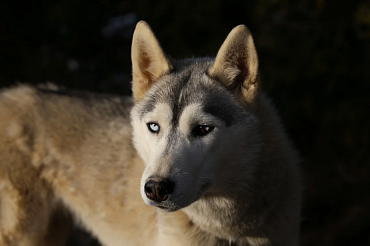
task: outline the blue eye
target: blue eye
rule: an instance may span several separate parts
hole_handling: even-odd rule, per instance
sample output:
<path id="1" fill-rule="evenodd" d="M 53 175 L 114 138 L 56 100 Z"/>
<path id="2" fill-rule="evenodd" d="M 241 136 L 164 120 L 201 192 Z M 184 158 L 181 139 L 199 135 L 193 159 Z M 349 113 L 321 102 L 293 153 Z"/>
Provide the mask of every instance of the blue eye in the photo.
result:
<path id="1" fill-rule="evenodd" d="M 149 123 L 147 123 L 148 130 L 153 133 L 159 133 L 160 129 L 160 128 L 159 124 L 151 122 Z"/>

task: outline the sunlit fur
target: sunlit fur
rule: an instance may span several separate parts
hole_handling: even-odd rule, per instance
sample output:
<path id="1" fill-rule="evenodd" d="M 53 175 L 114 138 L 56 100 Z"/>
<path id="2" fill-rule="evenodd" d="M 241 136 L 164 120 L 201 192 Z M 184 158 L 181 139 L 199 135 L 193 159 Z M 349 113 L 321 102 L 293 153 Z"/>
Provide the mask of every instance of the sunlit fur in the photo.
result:
<path id="1" fill-rule="evenodd" d="M 222 245 L 283 246 L 298 246 L 301 199 L 301 188 L 297 154 L 287 137 L 272 105 L 262 91 L 258 73 L 258 60 L 252 37 L 246 26 L 239 26 L 231 31 L 215 58 L 196 58 L 181 60 L 171 60 L 166 56 L 146 22 L 138 22 L 133 38 L 132 52 L 133 74 L 133 98 L 64 91 L 54 86 L 41 88 L 22 85 L 2 90 L 0 98 L 0 246 L 64 246 L 70 223 L 70 216 L 99 239 L 104 246 L 142 245 L 173 246 L 179 245 L 210 246 Z M 173 192 L 161 203 L 148 199 L 144 191 L 145 181 L 153 176 L 169 179 L 175 184 Z M 212 131 L 201 137 L 193 133 L 197 125 L 212 126 Z M 154 122 L 160 126 L 158 134 L 149 131 L 147 124 Z"/>
<path id="2" fill-rule="evenodd" d="M 177 60 L 162 59 L 171 70 L 163 70 L 152 82 L 151 86 L 140 93 L 145 95 L 135 105 L 131 113 L 134 144 L 145 164 L 145 169 L 141 178 L 141 195 L 146 204 L 158 207 L 164 211 L 179 211 L 185 214 L 187 221 L 204 233 L 191 236 L 186 245 L 211 245 L 215 244 L 209 237 L 215 236 L 220 239 L 228 239 L 240 245 L 298 245 L 301 192 L 297 155 L 286 136 L 273 107 L 260 88 L 258 72 L 258 60 L 252 37 L 245 26 L 237 26 L 229 35 L 220 49 L 215 59 L 210 58 Z M 168 199 L 159 203 L 147 198 L 143 187 L 149 177 L 159 177 L 173 181 L 175 185 L 175 189 Z M 194 137 L 190 132 L 195 125 L 213 125 L 215 129 L 204 137 Z M 154 134 L 146 129 L 147 122 L 157 122 L 160 126 L 161 132 Z M 136 32 L 152 32 L 146 23 L 139 23 Z M 141 47 L 152 47 L 151 43 L 159 43 L 154 39 L 141 40 Z M 179 227 L 177 236 L 190 230 Z M 203 237 L 209 238 L 209 244 L 201 241 Z M 140 83 L 144 78 L 133 81 L 133 85 Z M 153 53 L 165 54 L 162 50 Z M 157 64 L 156 56 L 151 59 Z M 140 61 L 133 58 L 133 64 Z M 167 243 L 166 238 L 161 243 Z M 162 213 L 158 211 L 159 218 Z"/>

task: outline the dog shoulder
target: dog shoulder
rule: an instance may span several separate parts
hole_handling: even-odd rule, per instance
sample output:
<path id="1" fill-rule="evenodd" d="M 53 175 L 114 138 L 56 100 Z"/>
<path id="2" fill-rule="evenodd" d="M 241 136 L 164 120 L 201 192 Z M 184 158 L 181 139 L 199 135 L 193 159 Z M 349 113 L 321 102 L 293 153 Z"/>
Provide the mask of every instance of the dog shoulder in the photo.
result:
<path id="1" fill-rule="evenodd" d="M 1 90 L 0 93 L 0 105 L 3 110 L 6 107 L 10 107 L 8 108 L 15 107 L 17 108 L 22 107 L 26 107 L 34 104 L 36 100 L 37 94 L 37 89 L 34 87 L 27 85 L 24 84 Z"/>
<path id="2" fill-rule="evenodd" d="M 12 139 L 16 140 L 22 138 L 23 135 L 27 134 L 26 128 L 32 121 L 30 116 L 34 110 L 33 108 L 37 100 L 37 94 L 36 89 L 30 86 L 26 85 L 20 85 L 15 87 L 4 89 L 0 92 L 0 135 L 2 135 L 3 139 Z M 23 148 L 24 150 L 27 148 Z"/>

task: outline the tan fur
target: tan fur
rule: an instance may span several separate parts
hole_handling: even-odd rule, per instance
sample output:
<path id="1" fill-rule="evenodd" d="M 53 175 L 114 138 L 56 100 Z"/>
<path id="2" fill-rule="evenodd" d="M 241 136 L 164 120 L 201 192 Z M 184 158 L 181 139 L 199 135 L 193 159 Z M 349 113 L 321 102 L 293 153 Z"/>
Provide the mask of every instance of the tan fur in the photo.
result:
<path id="1" fill-rule="evenodd" d="M 252 36 L 247 27 L 243 25 L 239 25 L 232 30 L 221 47 L 216 57 L 214 64 L 209 71 L 209 75 L 222 83 L 230 90 L 234 93 L 241 93 L 242 95 L 237 95 L 236 98 L 243 99 L 243 106 L 253 105 L 258 92 L 258 58 Z"/>
<path id="2" fill-rule="evenodd" d="M 150 28 L 146 22 L 140 21 L 137 25 L 134 33 L 132 45 L 132 67 L 133 81 L 140 81 L 140 83 L 133 83 L 132 88 L 134 99 L 137 101 L 141 99 L 154 81 L 163 74 L 167 73 L 171 70 L 171 66 L 168 60 L 165 55 L 162 51 L 159 44 Z"/>
<path id="3" fill-rule="evenodd" d="M 230 34 L 222 46 L 213 65 L 208 72 L 209 80 L 217 80 L 233 93 L 237 102 L 247 111 L 252 109 L 255 125 L 247 129 L 242 126 L 227 128 L 211 116 L 204 115 L 202 119 L 212 122 L 220 128 L 216 139 L 218 143 L 203 148 L 208 153 L 229 153 L 222 156 L 208 155 L 207 163 L 225 162 L 227 166 L 206 165 L 199 172 L 207 172 L 212 183 L 209 192 L 202 195 L 198 200 L 179 210 L 169 213 L 145 204 L 141 198 L 142 185 L 139 180 L 148 172 L 156 172 L 166 175 L 174 171 L 171 159 L 165 159 L 159 154 L 151 154 L 154 147 L 161 148 L 161 142 L 153 146 L 151 136 L 143 134 L 142 124 L 136 111 L 132 112 L 132 128 L 129 115 L 133 104 L 132 99 L 111 96 L 103 99 L 64 95 L 54 88 L 52 93 L 24 85 L 4 90 L 0 94 L 0 246 L 22 246 L 63 245 L 65 236 L 68 232 L 69 218 L 64 211 L 69 211 L 77 221 L 90 231 L 106 246 L 139 245 L 228 245 L 231 241 L 239 245 L 257 245 L 298 246 L 300 203 L 300 180 L 296 153 L 285 135 L 274 109 L 264 94 L 259 92 L 258 61 L 252 38 L 245 26 L 238 26 Z M 132 51 L 134 99 L 137 105 L 161 76 L 170 73 L 172 66 L 146 22 L 139 22 L 134 34 Z M 197 118 L 202 106 L 193 103 L 185 109 L 180 119 L 180 130 L 186 134 L 189 130 L 190 118 Z M 171 108 L 165 103 L 152 113 L 162 121 L 169 122 Z M 243 181 L 253 186 L 252 190 L 236 196 L 224 192 L 228 189 L 234 189 Z M 250 176 L 235 180 L 235 173 L 249 168 Z M 193 146 L 183 144 L 185 150 L 196 151 Z M 195 187 L 187 187 L 188 192 L 197 191 Z M 241 155 L 247 148 L 249 155 Z M 254 133 L 245 137 L 246 131 Z M 241 206 L 249 212 L 240 211 Z M 131 142 L 133 132 L 135 143 Z M 60 223 L 66 227 L 59 229 Z"/>

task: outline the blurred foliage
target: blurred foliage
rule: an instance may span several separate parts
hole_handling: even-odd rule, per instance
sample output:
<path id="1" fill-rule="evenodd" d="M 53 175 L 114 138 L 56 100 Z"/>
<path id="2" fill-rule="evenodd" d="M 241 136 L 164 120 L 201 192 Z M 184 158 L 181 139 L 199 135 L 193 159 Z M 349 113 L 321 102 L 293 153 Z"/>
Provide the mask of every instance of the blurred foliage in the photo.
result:
<path id="1" fill-rule="evenodd" d="M 68 88 L 104 92 L 130 94 L 130 49 L 132 33 L 135 22 L 143 18 L 151 25 L 165 50 L 175 58 L 191 56 L 214 56 L 230 30 L 236 25 L 244 23 L 252 30 L 259 54 L 261 74 L 264 88 L 276 104 L 288 131 L 301 153 L 306 185 L 302 227 L 302 246 L 346 246 L 350 245 L 361 246 L 370 245 L 370 123 L 370 1 L 326 0 L 223 0 L 203 1 L 139 0 L 133 1 L 111 0 L 43 0 L 22 2 L 6 0 L 0 2 L 0 86 L 6 86 L 22 80 L 33 84 L 48 81 L 53 81 Z M 120 24 L 116 21 L 116 17 L 122 18 Z"/>

